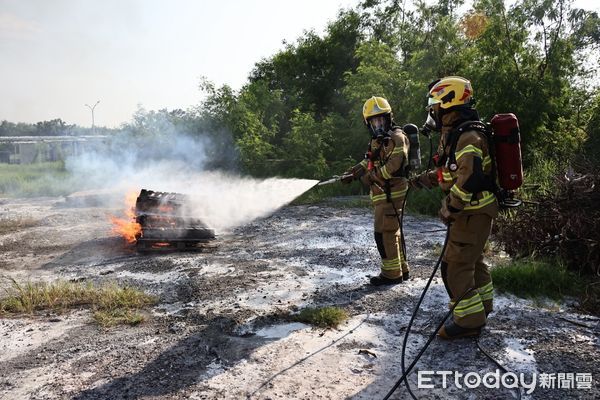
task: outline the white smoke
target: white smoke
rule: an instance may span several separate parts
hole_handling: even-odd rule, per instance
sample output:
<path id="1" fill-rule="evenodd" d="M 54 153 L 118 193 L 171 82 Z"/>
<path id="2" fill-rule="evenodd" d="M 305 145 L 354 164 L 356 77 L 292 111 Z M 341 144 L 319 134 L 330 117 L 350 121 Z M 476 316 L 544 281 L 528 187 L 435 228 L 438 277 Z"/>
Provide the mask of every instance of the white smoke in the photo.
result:
<path id="1" fill-rule="evenodd" d="M 124 134 L 113 139 L 107 149 L 90 152 L 66 160 L 66 168 L 80 180 L 85 180 L 87 188 L 109 190 L 119 201 L 109 206 L 119 208 L 127 193 L 144 189 L 163 192 L 174 192 L 188 195 L 190 205 L 186 210 L 187 217 L 199 218 L 218 233 L 226 232 L 237 226 L 268 215 L 296 198 L 316 184 L 317 180 L 271 178 L 262 180 L 241 176 L 231 172 L 207 170 L 207 163 L 215 157 L 213 142 L 206 139 L 192 137 L 169 131 L 168 135 L 140 138 L 132 135 Z M 229 153 L 218 150 L 223 153 L 223 157 L 234 154 L 233 148 L 228 148 Z"/>
<path id="2" fill-rule="evenodd" d="M 210 226 L 220 232 L 225 231 L 253 220 L 270 214 L 277 209 L 293 200 L 314 186 L 319 181 L 303 179 L 286 179 L 272 178 L 264 180 L 259 180 L 234 176 L 216 172 L 200 174 L 187 187 L 191 190 L 185 191 L 190 195 L 192 209 Z"/>

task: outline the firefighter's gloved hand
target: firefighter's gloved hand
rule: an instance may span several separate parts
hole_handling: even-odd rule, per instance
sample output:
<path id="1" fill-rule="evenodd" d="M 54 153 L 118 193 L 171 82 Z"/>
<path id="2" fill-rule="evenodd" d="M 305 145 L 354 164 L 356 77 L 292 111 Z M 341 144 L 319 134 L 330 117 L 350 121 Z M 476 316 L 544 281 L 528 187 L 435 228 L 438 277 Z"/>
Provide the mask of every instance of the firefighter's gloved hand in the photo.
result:
<path id="1" fill-rule="evenodd" d="M 442 206 L 440 210 L 439 211 L 439 216 L 442 222 L 446 225 L 448 225 L 454 221 L 457 214 L 457 213 L 461 211 L 449 205 L 449 199 L 447 196 L 442 202 Z"/>
<path id="2" fill-rule="evenodd" d="M 342 175 L 340 179 L 341 183 L 345 184 L 349 184 L 354 181 L 355 177 L 354 176 L 351 172 L 348 172 L 343 175 Z"/>
<path id="3" fill-rule="evenodd" d="M 430 189 L 433 187 L 429 177 L 428 172 L 425 172 L 409 180 L 409 183 L 411 187 L 419 189 L 423 188 Z"/>
<path id="4" fill-rule="evenodd" d="M 368 180 L 370 184 L 375 184 L 380 186 L 384 186 L 385 184 L 385 182 L 378 177 L 376 172 L 373 168 L 373 170 L 369 171 L 367 177 Z"/>
<path id="5" fill-rule="evenodd" d="M 420 182 L 419 179 L 420 177 L 418 176 L 417 176 L 410 178 L 408 181 L 408 183 L 410 187 L 415 189 L 419 189 L 423 188 L 423 186 Z"/>

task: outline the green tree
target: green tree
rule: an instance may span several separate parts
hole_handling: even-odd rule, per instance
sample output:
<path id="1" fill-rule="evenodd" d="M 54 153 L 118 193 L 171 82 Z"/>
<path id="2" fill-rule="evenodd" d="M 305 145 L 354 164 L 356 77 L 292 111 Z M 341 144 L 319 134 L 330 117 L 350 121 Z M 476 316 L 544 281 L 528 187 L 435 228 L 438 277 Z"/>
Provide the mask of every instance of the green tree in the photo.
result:
<path id="1" fill-rule="evenodd" d="M 292 115 L 291 124 L 291 130 L 284 140 L 283 150 L 282 154 L 285 158 L 287 166 L 285 175 L 294 177 L 307 178 L 318 178 L 323 177 L 328 169 L 324 155 L 324 149 L 328 138 L 323 135 L 324 131 L 321 128 L 321 124 L 315 121 L 314 117 L 309 113 L 304 113 L 298 110 L 294 110 Z"/>
<path id="2" fill-rule="evenodd" d="M 272 56 L 257 63 L 246 85 L 237 93 L 225 86 L 218 89 L 212 87 L 200 114 L 212 128 L 230 131 L 238 148 L 245 170 L 254 174 L 267 174 L 273 171 L 280 175 L 312 177 L 325 172 L 338 172 L 337 168 L 360 158 L 368 138 L 363 124 L 361 112 L 363 102 L 374 94 L 390 99 L 397 124 L 412 122 L 421 125 L 425 117 L 424 107 L 428 84 L 434 79 L 449 75 L 463 75 L 473 82 L 478 109 L 485 120 L 497 113 L 514 112 L 520 120 L 526 166 L 543 159 L 551 159 L 557 165 L 570 161 L 590 132 L 587 122 L 592 116 L 592 101 L 598 82 L 594 81 L 600 43 L 599 19 L 596 13 L 573 8 L 569 0 L 520 0 L 508 7 L 503 0 L 477 0 L 470 11 L 460 15 L 461 0 L 440 0 L 434 3 L 417 0 L 411 5 L 395 0 L 365 0 L 354 10 L 341 11 L 322 36 L 308 32 Z"/>
<path id="3" fill-rule="evenodd" d="M 571 158 L 582 142 L 582 121 L 577 121 L 578 115 L 577 104 L 571 100 L 582 85 L 577 77 L 582 78 L 589 74 L 588 67 L 582 62 L 581 55 L 589 50 L 596 31 L 593 27 L 598 16 L 572 9 L 570 1 L 524 0 L 516 3 L 507 10 L 502 0 L 483 0 L 475 3 L 475 12 L 485 17 L 485 23 L 479 35 L 466 38 L 476 51 L 473 61 L 464 73 L 474 81 L 482 115 L 489 116 L 499 112 L 514 112 L 519 118 L 522 131 L 525 160 L 528 166 L 538 157 L 551 157 L 563 162 Z"/>

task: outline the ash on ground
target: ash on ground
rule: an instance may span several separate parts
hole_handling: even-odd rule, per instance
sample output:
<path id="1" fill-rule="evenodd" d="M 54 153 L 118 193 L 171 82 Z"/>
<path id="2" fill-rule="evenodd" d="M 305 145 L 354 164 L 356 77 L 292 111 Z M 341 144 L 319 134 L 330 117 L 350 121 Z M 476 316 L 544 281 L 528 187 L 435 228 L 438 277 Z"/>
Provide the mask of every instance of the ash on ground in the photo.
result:
<path id="1" fill-rule="evenodd" d="M 0 319 L 0 398 L 15 399 L 348 399 L 382 399 L 400 376 L 400 356 L 403 335 L 411 313 L 438 256 L 445 233 L 443 225 L 431 218 L 405 216 L 405 229 L 412 280 L 390 288 L 376 289 L 366 286 L 367 275 L 378 273 L 379 259 L 373 239 L 371 210 L 360 208 L 337 208 L 325 205 L 291 206 L 218 237 L 217 246 L 206 252 L 141 255 L 110 234 L 108 215 L 117 211 L 97 206 L 68 207 L 63 200 L 49 198 L 29 200 L 1 200 L 3 218 L 13 220 L 10 230 L 0 231 L 0 274 L 18 281 L 59 279 L 134 285 L 161 298 L 159 304 L 149 311 L 149 320 L 140 326 L 103 329 L 92 323 L 89 310 Z M 496 307 L 481 338 L 481 344 L 512 372 L 525 373 L 529 382 L 532 373 L 593 374 L 592 389 L 537 389 L 523 399 L 600 398 L 599 320 L 575 312 L 568 304 L 538 303 L 496 293 Z M 449 343 L 435 339 L 408 379 L 418 398 L 455 399 L 514 399 L 514 389 L 458 388 L 451 381 L 445 390 L 440 379 L 433 379 L 434 389 L 417 389 L 417 371 L 495 372 L 496 368 L 469 339 Z M 437 276 L 423 304 L 408 344 L 408 366 L 447 309 L 447 297 L 441 279 Z M 342 306 L 352 317 L 336 329 L 316 329 L 293 321 L 290 316 L 303 307 Z M 409 397 L 403 386 L 391 398 L 401 399 Z M 10 285 L 10 279 L 1 279 L 0 290 Z"/>

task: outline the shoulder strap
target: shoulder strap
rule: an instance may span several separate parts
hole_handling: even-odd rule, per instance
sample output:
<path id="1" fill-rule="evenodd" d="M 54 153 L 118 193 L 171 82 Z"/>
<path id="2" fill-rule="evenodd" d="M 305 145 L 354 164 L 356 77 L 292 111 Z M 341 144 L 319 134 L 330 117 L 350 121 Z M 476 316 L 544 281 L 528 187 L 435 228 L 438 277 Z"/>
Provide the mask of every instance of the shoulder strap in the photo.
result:
<path id="1" fill-rule="evenodd" d="M 486 177 L 486 189 L 497 195 L 500 190 L 496 182 L 497 180 L 497 175 L 495 153 L 493 132 L 490 127 L 480 121 L 466 121 L 455 128 L 450 134 L 451 144 L 448 160 L 448 165 L 450 170 L 455 171 L 457 167 L 455 153 L 458 140 L 462 133 L 468 130 L 475 130 L 484 136 L 486 140 L 488 149 L 488 154 L 491 159 L 491 168 L 490 175 Z M 473 193 L 474 198 L 477 193 Z M 455 169 L 451 169 L 453 165 Z"/>
<path id="2" fill-rule="evenodd" d="M 484 135 L 488 144 L 488 152 L 491 148 L 491 133 L 487 127 L 483 122 L 479 121 L 465 121 L 456 127 L 451 131 L 449 135 L 450 149 L 448 156 L 448 167 L 451 171 L 455 171 L 457 167 L 455 154 L 458 141 L 462 133 L 468 130 L 474 130 Z"/>
<path id="3" fill-rule="evenodd" d="M 410 165 L 408 161 L 407 157 L 403 157 L 402 165 L 400 167 L 394 174 L 391 175 L 394 177 L 401 177 L 408 178 L 409 175 Z M 395 125 L 391 127 L 390 131 L 399 130 L 404 133 L 404 132 L 400 126 Z M 408 145 L 410 146 L 410 141 L 408 141 Z"/>

